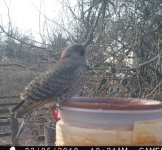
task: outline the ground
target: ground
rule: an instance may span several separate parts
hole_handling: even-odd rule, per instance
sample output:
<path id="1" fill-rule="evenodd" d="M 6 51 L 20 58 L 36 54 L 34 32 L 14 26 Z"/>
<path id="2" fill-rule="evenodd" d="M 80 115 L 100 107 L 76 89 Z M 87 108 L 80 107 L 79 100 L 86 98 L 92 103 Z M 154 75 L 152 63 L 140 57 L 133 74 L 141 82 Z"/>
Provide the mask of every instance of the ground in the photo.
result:
<path id="1" fill-rule="evenodd" d="M 53 134 L 53 139 L 52 143 L 54 143 L 55 135 L 55 129 L 54 125 L 55 123 L 54 119 L 50 115 L 48 110 L 40 110 L 42 111 L 38 111 L 34 113 L 33 113 L 31 117 L 27 123 L 24 130 L 21 135 L 20 138 L 19 142 L 21 146 L 41 146 L 45 145 L 45 141 L 44 128 L 45 125 L 48 126 L 50 125 L 50 127 L 54 128 L 53 133 L 50 134 Z M 8 137 L 0 137 L 0 145 L 11 145 L 11 139 L 8 135 Z M 10 131 L 10 126 L 0 126 L 0 133 L 9 133 Z"/>

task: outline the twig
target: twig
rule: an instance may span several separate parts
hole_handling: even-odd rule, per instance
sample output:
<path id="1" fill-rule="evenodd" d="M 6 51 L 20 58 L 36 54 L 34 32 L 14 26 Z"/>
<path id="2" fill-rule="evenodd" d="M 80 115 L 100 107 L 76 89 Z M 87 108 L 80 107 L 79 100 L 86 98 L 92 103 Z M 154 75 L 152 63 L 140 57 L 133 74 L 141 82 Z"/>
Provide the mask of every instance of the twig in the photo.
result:
<path id="1" fill-rule="evenodd" d="M 120 82 L 116 87 L 113 92 L 112 92 L 108 95 L 111 96 L 115 94 L 119 89 L 119 88 L 123 82 L 125 78 L 125 76 L 128 74 L 125 74 L 121 80 L 120 81 Z"/>
<path id="2" fill-rule="evenodd" d="M 66 28 L 62 26 L 58 23 L 55 21 L 50 19 L 44 14 L 33 4 L 33 6 L 40 14 L 41 15 L 47 20 L 55 24 L 66 32 L 71 36 L 74 41 L 78 41 L 77 40 Z"/>
<path id="3" fill-rule="evenodd" d="M 11 34 L 6 31 L 5 30 L 0 24 L 0 29 L 8 36 L 18 41 L 19 42 L 29 46 L 41 49 L 44 49 L 42 50 L 46 49 L 46 48 L 38 46 L 24 42 L 24 41 L 16 37 L 12 34 Z M 46 45 L 44 43 L 40 43 L 36 41 L 33 40 L 34 42 L 39 44 L 43 44 Z M 47 45 L 51 46 L 52 45 L 46 44 Z"/>
<path id="4" fill-rule="evenodd" d="M 141 64 L 140 64 L 136 67 L 123 68 L 119 69 L 121 68 L 114 68 L 116 72 L 125 72 L 134 71 L 135 72 L 142 67 L 146 66 L 157 60 L 160 56 L 158 55 L 156 56 L 150 60 Z"/>
<path id="5" fill-rule="evenodd" d="M 161 85 L 162 81 L 151 91 L 145 98 L 148 98 L 151 94 L 155 92 L 160 85 Z"/>

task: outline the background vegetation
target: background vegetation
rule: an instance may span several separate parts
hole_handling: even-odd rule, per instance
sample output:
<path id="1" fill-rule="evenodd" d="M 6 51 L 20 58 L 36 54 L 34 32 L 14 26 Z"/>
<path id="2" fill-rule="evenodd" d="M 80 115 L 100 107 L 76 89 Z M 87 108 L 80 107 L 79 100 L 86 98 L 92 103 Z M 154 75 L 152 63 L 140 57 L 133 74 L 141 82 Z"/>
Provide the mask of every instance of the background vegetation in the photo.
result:
<path id="1" fill-rule="evenodd" d="M 77 0 L 76 5 L 72 5 L 69 0 L 63 0 L 61 1 L 63 13 L 62 22 L 57 22 L 54 18 L 50 19 L 39 10 L 40 16 L 44 18 L 43 31 L 40 32 L 41 42 L 39 42 L 30 34 L 21 33 L 18 28 L 10 21 L 8 25 L 4 25 L 0 23 L 0 102 L 16 101 L 19 100 L 19 94 L 28 82 L 42 72 L 44 72 L 56 63 L 62 50 L 68 45 L 76 42 L 81 43 L 85 41 L 89 35 L 93 32 L 94 36 L 94 40 L 91 46 L 89 47 L 87 55 L 88 64 L 92 69 L 90 81 L 84 86 L 80 93 L 80 96 L 103 96 L 140 98 L 157 99 L 161 100 L 162 94 L 162 60 L 161 56 L 162 52 L 162 0 L 81 0 Z"/>
<path id="2" fill-rule="evenodd" d="M 104 96 L 127 97 L 147 98 L 160 99 L 161 97 L 161 88 L 162 68 L 161 64 L 162 34 L 162 4 L 161 0 L 136 0 L 132 1 L 128 0 L 78 0 L 75 6 L 71 6 L 69 0 L 64 0 L 62 3 L 63 10 L 69 15 L 64 16 L 62 23 L 57 24 L 54 19 L 50 19 L 46 16 L 40 13 L 46 20 L 43 25 L 51 30 L 50 31 L 44 28 L 44 34 L 40 33 L 42 41 L 41 44 L 35 40 L 31 34 L 26 35 L 19 32 L 18 28 L 14 26 L 11 21 L 7 28 L 0 23 L 0 99 L 17 97 L 27 83 L 41 72 L 43 72 L 52 65 L 55 65 L 62 50 L 69 44 L 77 42 L 82 43 L 92 31 L 94 33 L 95 40 L 89 49 L 87 58 L 90 66 L 94 72 L 90 80 L 80 93 L 81 96 Z M 48 28 L 49 21 L 53 26 Z"/>

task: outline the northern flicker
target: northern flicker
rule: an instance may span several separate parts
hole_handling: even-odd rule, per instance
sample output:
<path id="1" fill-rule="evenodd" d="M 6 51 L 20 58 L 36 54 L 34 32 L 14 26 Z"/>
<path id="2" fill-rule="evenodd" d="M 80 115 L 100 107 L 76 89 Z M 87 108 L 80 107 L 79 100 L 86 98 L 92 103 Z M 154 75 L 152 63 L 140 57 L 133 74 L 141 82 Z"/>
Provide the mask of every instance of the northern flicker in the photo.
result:
<path id="1" fill-rule="evenodd" d="M 74 44 L 66 48 L 62 53 L 59 61 L 54 69 L 41 74 L 33 80 L 26 86 L 24 90 L 20 95 L 21 100 L 22 100 L 18 105 L 13 108 L 12 113 L 13 114 L 17 117 L 21 117 L 32 112 L 32 110 L 46 104 L 49 104 L 57 102 L 59 103 L 62 102 L 67 99 L 72 97 L 77 94 L 89 78 L 88 67 L 86 61 L 86 48 L 89 42 L 85 42 L 85 44 Z"/>
<path id="2" fill-rule="evenodd" d="M 41 74 L 33 80 L 26 86 L 24 90 L 20 95 L 21 100 L 22 100 L 12 111 L 17 113 L 17 116 L 21 116 L 30 111 L 34 109 L 35 107 L 47 104 L 48 103 L 52 103 L 53 101 L 60 102 L 61 102 L 66 99 L 72 97 L 79 92 L 79 91 L 88 79 L 89 78 L 88 71 L 88 67 L 86 63 L 85 50 L 84 46 L 79 44 L 74 44 L 65 49 L 62 53 L 59 61 L 54 69 Z"/>

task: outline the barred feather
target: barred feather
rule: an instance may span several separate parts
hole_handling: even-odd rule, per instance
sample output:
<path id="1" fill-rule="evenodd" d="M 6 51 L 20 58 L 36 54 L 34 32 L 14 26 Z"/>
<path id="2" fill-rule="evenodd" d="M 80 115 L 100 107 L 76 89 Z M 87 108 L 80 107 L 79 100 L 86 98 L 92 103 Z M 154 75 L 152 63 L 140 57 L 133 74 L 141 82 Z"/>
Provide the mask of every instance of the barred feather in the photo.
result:
<path id="1" fill-rule="evenodd" d="M 88 71 L 88 67 L 85 65 L 81 65 L 75 64 L 72 62 L 65 63 L 63 62 L 59 62 L 54 70 L 50 71 L 47 72 L 42 74 L 33 80 L 26 86 L 24 91 L 21 93 L 20 97 L 22 101 L 19 105 L 14 108 L 13 111 L 18 113 L 16 115 L 21 116 L 27 112 L 28 112 L 49 102 L 54 101 L 63 101 L 64 99 L 73 97 L 81 88 L 89 78 Z"/>

